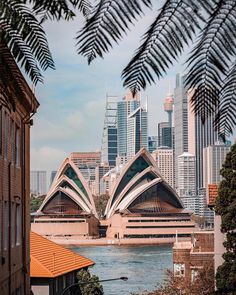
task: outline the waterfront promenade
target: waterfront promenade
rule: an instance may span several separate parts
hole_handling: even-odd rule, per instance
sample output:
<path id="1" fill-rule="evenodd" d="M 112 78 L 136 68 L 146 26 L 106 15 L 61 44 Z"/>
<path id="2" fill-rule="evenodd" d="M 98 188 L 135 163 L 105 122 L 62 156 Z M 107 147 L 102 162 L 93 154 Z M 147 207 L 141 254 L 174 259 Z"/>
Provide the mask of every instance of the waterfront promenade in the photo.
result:
<path id="1" fill-rule="evenodd" d="M 142 238 L 122 239 L 98 238 L 99 239 L 90 238 L 92 239 L 75 239 L 63 237 L 54 237 L 50 236 L 52 237 L 46 237 L 54 242 L 63 245 L 70 245 L 91 246 L 95 246 L 116 245 L 157 245 L 172 244 L 174 243 L 176 239 L 172 238 L 146 238 L 140 239 Z M 189 241 L 191 240 L 190 236 L 189 238 L 178 238 L 179 241 Z"/>

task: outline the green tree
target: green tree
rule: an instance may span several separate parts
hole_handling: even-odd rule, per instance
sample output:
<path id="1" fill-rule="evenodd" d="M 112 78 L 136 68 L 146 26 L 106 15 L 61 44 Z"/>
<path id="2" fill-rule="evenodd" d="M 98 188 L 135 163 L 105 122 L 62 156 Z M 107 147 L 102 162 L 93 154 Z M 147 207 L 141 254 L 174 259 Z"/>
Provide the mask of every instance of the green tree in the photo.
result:
<path id="1" fill-rule="evenodd" d="M 32 195 L 30 198 L 30 212 L 32 213 L 37 211 L 40 207 L 42 203 L 46 196 L 44 195 L 36 197 L 37 196 Z"/>
<path id="2" fill-rule="evenodd" d="M 82 295 L 92 295 L 90 294 L 96 295 L 100 295 L 104 294 L 102 285 L 99 282 L 99 278 L 95 275 L 91 275 L 89 271 L 87 270 L 83 270 L 83 269 L 78 272 L 77 277 L 78 281 L 81 282 L 80 288 Z M 83 282 L 90 282 L 90 284 L 83 284 Z"/>
<path id="3" fill-rule="evenodd" d="M 104 214 L 107 203 L 109 199 L 109 195 L 107 194 L 101 194 L 103 195 L 95 196 L 94 195 L 94 200 L 96 209 L 99 217 L 102 217 Z"/>
<path id="4" fill-rule="evenodd" d="M 226 236 L 226 241 L 223 243 L 227 251 L 223 254 L 224 262 L 220 267 L 219 265 L 216 276 L 216 281 L 217 289 L 223 294 L 233 294 L 234 291 L 236 291 L 236 143 L 231 148 L 230 152 L 227 154 L 225 162 L 221 171 L 221 175 L 223 176 L 223 180 L 220 183 L 218 191 L 218 196 L 216 200 L 216 205 L 215 209 L 217 214 L 221 215 L 221 230 Z"/>

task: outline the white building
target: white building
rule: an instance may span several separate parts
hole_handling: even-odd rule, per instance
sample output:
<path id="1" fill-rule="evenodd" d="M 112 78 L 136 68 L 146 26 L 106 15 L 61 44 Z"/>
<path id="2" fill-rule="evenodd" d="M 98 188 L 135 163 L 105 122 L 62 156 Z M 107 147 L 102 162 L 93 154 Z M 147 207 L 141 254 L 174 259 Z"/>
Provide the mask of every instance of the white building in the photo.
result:
<path id="1" fill-rule="evenodd" d="M 160 148 L 156 150 L 151 154 L 156 162 L 159 170 L 161 174 L 164 178 L 167 183 L 173 188 L 174 186 L 174 163 L 173 165 L 174 157 L 174 153 L 173 149 L 167 148 Z"/>
<path id="2" fill-rule="evenodd" d="M 209 183 L 210 184 L 218 184 L 222 180 L 222 176 L 220 174 L 220 169 L 221 169 L 226 157 L 226 154 L 230 151 L 230 147 L 222 144 L 217 144 L 219 145 L 212 145 L 207 147 L 203 149 L 203 183 L 205 188 L 207 188 Z"/>
<path id="3" fill-rule="evenodd" d="M 185 195 L 195 195 L 196 193 L 195 171 L 195 156 L 189 153 L 185 152 L 182 155 L 178 156 L 178 161 L 177 165 L 178 169 L 178 186 L 177 190 L 180 196 L 181 197 Z"/>
<path id="4" fill-rule="evenodd" d="M 31 171 L 30 174 L 30 189 L 31 193 L 37 196 L 44 195 L 47 193 L 47 172 L 45 171 Z"/>

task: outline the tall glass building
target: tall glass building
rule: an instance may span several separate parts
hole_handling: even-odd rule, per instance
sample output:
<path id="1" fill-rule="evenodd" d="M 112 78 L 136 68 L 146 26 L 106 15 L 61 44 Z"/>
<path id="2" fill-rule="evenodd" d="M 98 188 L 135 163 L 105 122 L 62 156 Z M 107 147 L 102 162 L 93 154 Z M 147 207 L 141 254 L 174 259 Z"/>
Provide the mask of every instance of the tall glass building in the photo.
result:
<path id="1" fill-rule="evenodd" d="M 174 115 L 175 137 L 175 148 L 174 146 L 175 154 L 175 184 L 178 188 L 178 167 L 177 169 L 178 157 L 181 155 L 185 152 L 188 152 L 188 107 L 187 92 L 185 88 L 184 87 L 184 76 L 183 78 L 180 74 L 176 74 L 176 86 L 174 92 Z"/>
<path id="2" fill-rule="evenodd" d="M 127 159 L 131 159 L 140 149 L 144 147 L 148 150 L 148 116 L 147 109 L 146 109 L 139 107 L 139 108 L 129 115 L 127 120 L 128 124 L 127 129 Z"/>
<path id="3" fill-rule="evenodd" d="M 101 160 L 103 163 L 107 163 L 110 167 L 114 167 L 116 164 L 116 158 L 118 153 L 117 142 L 117 98 L 118 97 L 114 96 L 107 95 L 106 100 L 106 109 L 105 114 L 103 131 L 102 144 L 101 156 Z"/>
<path id="4" fill-rule="evenodd" d="M 140 106 L 140 97 L 137 93 L 137 95 L 133 97 L 132 93 L 128 93 L 122 100 L 117 103 L 117 130 L 118 150 L 118 155 L 122 157 L 126 156 L 127 154 L 127 124 L 128 116 L 135 110 Z"/>

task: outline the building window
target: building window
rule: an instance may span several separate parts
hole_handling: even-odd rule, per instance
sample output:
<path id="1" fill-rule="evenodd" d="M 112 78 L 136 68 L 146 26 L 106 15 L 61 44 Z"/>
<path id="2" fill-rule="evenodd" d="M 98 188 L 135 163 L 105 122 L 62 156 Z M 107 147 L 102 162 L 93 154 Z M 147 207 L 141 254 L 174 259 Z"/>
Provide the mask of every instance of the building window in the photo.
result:
<path id="1" fill-rule="evenodd" d="M 21 204 L 16 204 L 16 232 L 16 246 L 21 245 L 21 241 L 22 225 L 22 217 Z"/>
<path id="2" fill-rule="evenodd" d="M 16 124 L 15 135 L 15 163 L 17 167 L 20 167 L 20 129 Z"/>
<path id="3" fill-rule="evenodd" d="M 185 264 L 181 263 L 174 263 L 174 276 L 177 277 L 184 277 L 185 275 Z"/>
<path id="4" fill-rule="evenodd" d="M 16 243 L 16 204 L 17 203 L 13 202 L 11 204 L 11 246 L 12 248 L 15 247 Z"/>
<path id="5" fill-rule="evenodd" d="M 196 269 L 192 269 L 191 272 L 191 282 L 194 282 L 196 279 L 198 275 L 198 270 Z"/>
<path id="6" fill-rule="evenodd" d="M 3 212 L 3 244 L 4 244 L 3 246 L 4 250 L 7 250 L 9 246 L 9 203 L 6 201 L 4 201 Z"/>
<path id="7" fill-rule="evenodd" d="M 3 120 L 4 126 L 4 137 L 3 141 L 4 145 L 4 158 L 7 159 L 8 155 L 8 147 L 9 141 L 8 143 L 9 131 L 9 117 L 6 112 L 4 112 L 4 116 Z"/>

